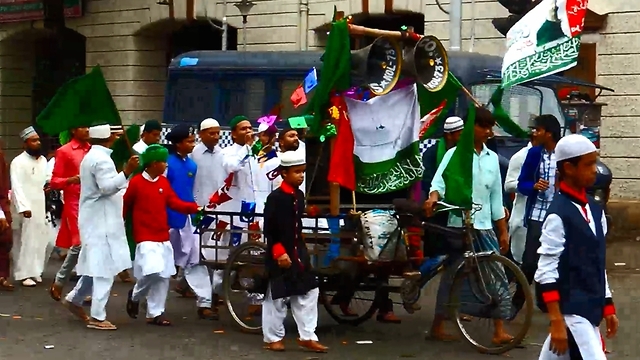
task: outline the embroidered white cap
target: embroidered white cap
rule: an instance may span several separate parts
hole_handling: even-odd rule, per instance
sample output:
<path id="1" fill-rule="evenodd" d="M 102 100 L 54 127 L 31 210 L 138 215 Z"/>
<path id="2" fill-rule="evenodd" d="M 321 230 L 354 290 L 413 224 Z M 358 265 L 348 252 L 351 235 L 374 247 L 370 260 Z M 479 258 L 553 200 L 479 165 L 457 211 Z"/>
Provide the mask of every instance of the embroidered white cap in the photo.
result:
<path id="1" fill-rule="evenodd" d="M 464 127 L 464 122 L 462 118 L 455 116 L 446 119 L 444 126 L 444 132 L 447 133 L 455 132 L 463 129 Z"/>
<path id="2" fill-rule="evenodd" d="M 25 141 L 30 137 L 37 134 L 36 130 L 32 127 L 34 126 L 30 126 L 21 131 L 19 135 L 23 141 Z"/>
<path id="3" fill-rule="evenodd" d="M 288 167 L 302 165 L 306 164 L 305 154 L 301 152 L 297 151 L 286 151 L 278 154 L 280 161 L 280 166 L 284 167 Z"/>
<path id="4" fill-rule="evenodd" d="M 97 125 L 99 126 L 94 126 L 89 128 L 89 137 L 93 139 L 108 139 L 111 135 L 111 129 L 110 125 Z"/>
<path id="5" fill-rule="evenodd" d="M 265 123 L 260 123 L 258 127 L 258 133 L 261 133 L 269 129 L 269 125 Z"/>
<path id="6" fill-rule="evenodd" d="M 220 127 L 220 125 L 218 121 L 212 118 L 206 118 L 208 119 L 204 119 L 200 124 L 200 126 L 199 130 L 202 131 L 207 129 L 216 127 Z"/>
<path id="7" fill-rule="evenodd" d="M 593 143 L 593 142 L 584 136 L 579 134 L 571 134 L 560 139 L 555 148 L 555 153 L 556 161 L 561 161 L 577 157 L 597 151 L 597 149 Z"/>

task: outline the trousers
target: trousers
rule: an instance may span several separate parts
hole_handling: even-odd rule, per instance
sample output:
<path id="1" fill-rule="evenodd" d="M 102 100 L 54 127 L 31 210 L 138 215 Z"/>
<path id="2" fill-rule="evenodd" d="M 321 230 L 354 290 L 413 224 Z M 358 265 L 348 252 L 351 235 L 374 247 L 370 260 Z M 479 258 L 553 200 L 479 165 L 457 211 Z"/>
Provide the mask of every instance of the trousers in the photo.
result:
<path id="1" fill-rule="evenodd" d="M 152 319 L 163 314 L 164 313 L 169 289 L 169 278 L 164 278 L 158 273 L 147 275 L 139 279 L 138 279 L 133 289 L 132 300 L 137 302 L 144 298 L 147 300 L 147 312 L 146 316 L 148 319 Z"/>
<path id="2" fill-rule="evenodd" d="M 67 251 L 67 255 L 63 263 L 60 268 L 55 277 L 55 282 L 57 285 L 64 286 L 69 279 L 73 270 L 76 266 L 78 262 L 78 259 L 81 248 L 81 246 L 74 246 Z"/>
<path id="3" fill-rule="evenodd" d="M 292 296 L 288 298 L 290 302 L 292 315 L 297 326 L 300 340 L 305 341 L 319 341 L 315 333 L 318 320 L 318 304 L 319 288 L 311 289 L 307 294 L 300 296 Z M 280 341 L 284 338 L 285 332 L 284 321 L 287 315 L 287 299 L 272 299 L 270 287 L 263 302 L 262 317 L 263 333 L 264 343 L 271 343 Z"/>
<path id="4" fill-rule="evenodd" d="M 582 317 L 574 315 L 565 315 L 564 319 L 567 327 L 567 331 L 569 346 L 568 352 L 559 356 L 553 353 L 550 349 L 551 339 L 549 335 L 543 345 L 539 358 L 539 360 L 606 360 L 605 352 L 603 348 L 602 339 L 598 328 Z"/>
<path id="5" fill-rule="evenodd" d="M 106 318 L 106 307 L 114 281 L 113 277 L 107 278 L 82 276 L 76 285 L 67 295 L 65 299 L 68 302 L 81 307 L 87 295 L 92 297 L 91 308 L 91 317 L 99 321 L 104 321 Z"/>

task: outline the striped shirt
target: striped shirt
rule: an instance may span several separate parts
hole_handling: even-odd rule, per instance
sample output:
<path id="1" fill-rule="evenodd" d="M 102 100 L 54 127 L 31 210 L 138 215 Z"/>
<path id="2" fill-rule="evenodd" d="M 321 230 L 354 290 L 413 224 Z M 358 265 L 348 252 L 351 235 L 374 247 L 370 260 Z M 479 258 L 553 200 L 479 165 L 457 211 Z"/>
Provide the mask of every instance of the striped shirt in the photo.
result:
<path id="1" fill-rule="evenodd" d="M 544 180 L 548 181 L 549 185 L 548 189 L 545 191 L 539 191 L 536 198 L 531 212 L 530 219 L 536 221 L 544 222 L 547 210 L 553 198 L 555 191 L 556 165 L 556 161 L 555 152 L 549 152 L 543 148 L 541 161 L 539 167 L 540 180 Z"/>

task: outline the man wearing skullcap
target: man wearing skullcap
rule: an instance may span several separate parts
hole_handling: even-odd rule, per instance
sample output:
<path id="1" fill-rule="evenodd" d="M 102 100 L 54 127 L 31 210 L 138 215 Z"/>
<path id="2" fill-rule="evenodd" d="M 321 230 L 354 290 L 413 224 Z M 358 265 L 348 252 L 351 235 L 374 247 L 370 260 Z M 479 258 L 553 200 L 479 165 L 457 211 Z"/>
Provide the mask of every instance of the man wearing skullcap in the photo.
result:
<path id="1" fill-rule="evenodd" d="M 132 146 L 133 150 L 138 154 L 140 154 L 150 145 L 159 143 L 161 136 L 162 127 L 160 123 L 156 120 L 148 120 L 141 128 L 141 139 L 137 143 Z"/>
<path id="2" fill-rule="evenodd" d="M 428 192 L 431 186 L 431 182 L 442 159 L 447 151 L 455 146 L 459 139 L 464 126 L 464 122 L 461 117 L 454 116 L 446 119 L 445 121 L 443 138 L 438 140 L 435 144 L 429 147 L 423 154 L 423 164 L 425 168 L 422 180 L 422 185 L 423 191 Z"/>
<path id="3" fill-rule="evenodd" d="M 56 240 L 56 246 L 63 249 L 69 249 L 66 257 L 49 290 L 51 297 L 56 301 L 60 300 L 63 288 L 77 263 L 80 250 L 80 238 L 78 230 L 78 215 L 80 192 L 80 178 L 79 173 L 80 163 L 91 147 L 89 143 L 89 132 L 87 126 L 70 130 L 71 140 L 56 150 L 55 162 L 50 183 L 51 189 L 61 191 L 64 203 L 60 225 Z"/>
<path id="4" fill-rule="evenodd" d="M 548 208 L 556 192 L 556 161 L 555 148 L 562 135 L 560 123 L 553 115 L 546 114 L 533 118 L 533 135 L 537 145 L 528 150 L 527 155 L 521 169 L 518 179 L 517 189 L 519 193 L 527 197 L 523 219 L 527 234 L 526 235 L 524 250 L 522 256 L 522 270 L 530 284 L 532 283 L 539 257 L 537 250 L 540 246 L 540 238 L 544 219 Z M 514 304 L 519 310 L 524 304 L 525 300 L 524 291 L 530 290 L 521 288 L 519 282 L 518 287 L 514 296 Z"/>
<path id="5" fill-rule="evenodd" d="M 81 193 L 79 205 L 78 227 L 82 246 L 76 270 L 81 277 L 75 287 L 65 298 L 65 305 L 73 314 L 86 321 L 88 328 L 99 330 L 116 330 L 115 326 L 106 319 L 106 309 L 115 276 L 122 271 L 131 267 L 131 259 L 122 215 L 123 211 L 123 198 L 117 193 L 126 188 L 128 178 L 139 165 L 138 156 L 131 157 L 121 172 L 117 171 L 114 163 L 110 156 L 112 151 L 110 148 L 117 137 L 111 133 L 109 125 L 100 125 L 89 128 L 89 135 L 92 146 L 80 165 L 80 175 Z M 87 295 L 92 297 L 90 319 L 84 312 L 82 305 Z"/>
<path id="6" fill-rule="evenodd" d="M 259 168 L 257 160 L 251 151 L 255 140 L 251 122 L 244 116 L 236 116 L 230 122 L 233 145 L 227 147 L 222 150 L 223 170 L 226 178 L 224 192 L 216 192 L 210 201 L 210 205 L 218 211 L 233 212 L 238 213 L 243 212 L 249 214 L 255 212 L 256 202 L 256 185 L 259 181 Z M 220 230 L 230 227 L 233 231 L 254 226 L 255 222 L 250 216 L 234 216 L 233 221 L 227 216 L 220 216 L 215 227 Z M 237 233 L 227 233 L 222 234 L 220 245 L 238 246 L 242 242 L 247 240 L 243 234 Z M 259 314 L 261 298 L 260 294 L 249 294 L 249 313 L 253 315 Z M 218 272 L 214 272 L 213 283 L 215 294 L 220 294 L 222 287 L 222 275 Z M 218 257 L 223 260 L 228 256 L 228 252 L 218 250 Z M 252 220 L 248 224 L 245 220 Z"/>
<path id="7" fill-rule="evenodd" d="M 129 291 L 126 310 L 130 317 L 137 318 L 139 311 L 139 304 L 142 298 L 147 298 L 147 323 L 160 326 L 168 326 L 172 323 L 164 317 L 165 305 L 169 289 L 169 280 L 176 272 L 173 249 L 170 240 L 170 230 L 166 211 L 157 209 L 169 209 L 186 214 L 196 213 L 199 209 L 197 203 L 183 201 L 176 195 L 168 181 L 163 175 L 169 155 L 167 149 L 157 144 L 151 144 L 141 155 L 141 167 L 144 171 L 132 177 L 124 198 L 124 212 L 132 214 L 133 232 L 136 244 L 136 251 L 133 270 L 137 281 L 135 287 Z"/>
<path id="8" fill-rule="evenodd" d="M 23 142 L 24 151 L 11 162 L 10 168 L 11 188 L 11 205 L 13 222 L 14 258 L 14 278 L 26 287 L 32 287 L 41 282 L 44 269 L 46 253 L 51 236 L 51 229 L 47 224 L 46 203 L 44 189 L 47 179 L 47 161 L 42 155 L 40 137 L 31 125 L 20 133 L 20 137 Z"/>
<path id="9" fill-rule="evenodd" d="M 598 153 L 593 143 L 583 135 L 571 134 L 558 141 L 555 147 L 555 158 L 559 175 L 558 190 L 547 209 L 540 238 L 539 259 L 534 277 L 538 307 L 550 317 L 549 335 L 541 349 L 539 360 L 581 359 L 606 360 L 604 346 L 599 329 L 600 323 L 605 320 L 607 338 L 616 336 L 619 324 L 606 271 L 606 246 L 607 224 L 603 207 L 586 193 L 586 189 L 594 184 L 596 178 Z"/>
<path id="10" fill-rule="evenodd" d="M 195 293 L 197 298 L 198 316 L 202 319 L 218 319 L 212 310 L 212 285 L 208 268 L 204 265 L 200 265 L 200 242 L 190 217 L 186 214 L 167 208 L 168 222 L 170 229 L 170 239 L 174 252 L 175 265 L 182 269 L 185 279 L 190 287 Z M 197 165 L 189 155 L 193 152 L 195 145 L 195 132 L 193 128 L 187 125 L 182 124 L 174 127 L 166 137 L 171 143 L 171 148 L 167 163 L 166 177 L 180 200 L 187 202 L 194 202 L 194 186 L 197 173 Z"/>

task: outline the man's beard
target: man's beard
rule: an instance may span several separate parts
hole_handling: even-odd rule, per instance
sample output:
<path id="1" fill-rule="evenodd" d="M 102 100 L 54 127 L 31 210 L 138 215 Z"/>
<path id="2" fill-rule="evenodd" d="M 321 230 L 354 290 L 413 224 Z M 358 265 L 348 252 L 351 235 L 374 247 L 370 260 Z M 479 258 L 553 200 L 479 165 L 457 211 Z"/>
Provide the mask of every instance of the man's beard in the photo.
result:
<path id="1" fill-rule="evenodd" d="M 25 149 L 25 152 L 31 156 L 36 157 L 36 158 L 42 156 L 42 148 L 33 149 L 29 148 Z"/>
<path id="2" fill-rule="evenodd" d="M 296 141 L 296 142 L 288 144 L 283 146 L 283 151 L 294 151 L 298 150 L 299 146 L 299 141 Z"/>

